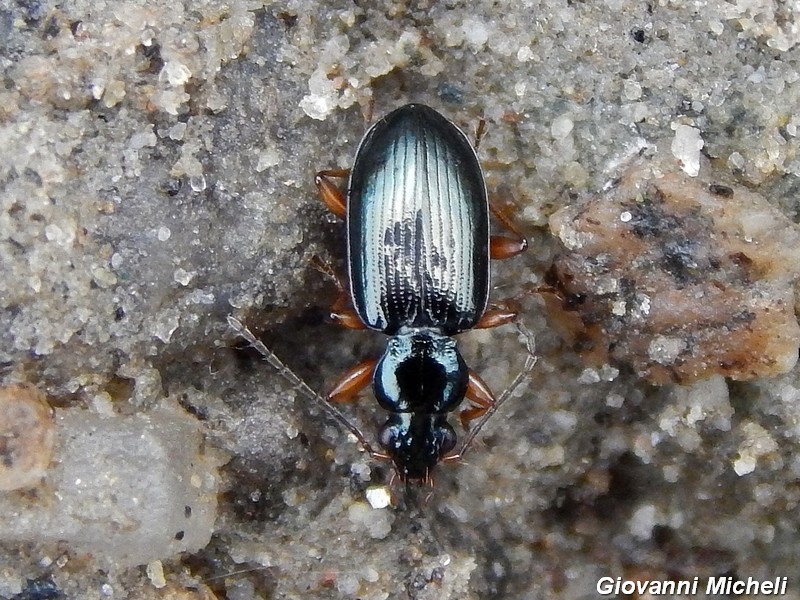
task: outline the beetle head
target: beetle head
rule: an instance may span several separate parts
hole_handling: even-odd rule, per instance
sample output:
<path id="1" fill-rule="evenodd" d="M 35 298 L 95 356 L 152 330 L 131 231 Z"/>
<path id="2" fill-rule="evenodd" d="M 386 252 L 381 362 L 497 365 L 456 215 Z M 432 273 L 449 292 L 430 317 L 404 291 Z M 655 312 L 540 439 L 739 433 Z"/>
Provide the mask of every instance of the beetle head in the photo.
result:
<path id="1" fill-rule="evenodd" d="M 398 475 L 402 481 L 426 482 L 430 480 L 430 472 L 456 445 L 456 433 L 446 420 L 446 416 L 441 414 L 425 414 L 393 413 L 381 429 L 378 437 L 379 443 L 393 462 Z"/>

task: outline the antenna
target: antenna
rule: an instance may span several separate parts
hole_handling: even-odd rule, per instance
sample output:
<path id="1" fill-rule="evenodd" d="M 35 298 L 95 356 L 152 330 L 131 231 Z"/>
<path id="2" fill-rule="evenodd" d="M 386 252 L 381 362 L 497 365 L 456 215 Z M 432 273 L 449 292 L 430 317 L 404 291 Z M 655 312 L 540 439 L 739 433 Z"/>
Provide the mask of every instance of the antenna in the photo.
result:
<path id="1" fill-rule="evenodd" d="M 354 435 L 364 449 L 373 459 L 384 459 L 388 458 L 385 454 L 375 451 L 358 427 L 353 424 L 344 414 L 329 401 L 311 388 L 280 360 L 264 343 L 257 339 L 253 333 L 237 319 L 230 315 L 227 318 L 227 322 L 234 332 L 246 340 L 254 349 L 258 351 L 271 366 L 298 391 L 308 399 L 319 404 L 322 409 Z"/>
<path id="2" fill-rule="evenodd" d="M 523 368 L 494 404 L 488 409 L 475 426 L 470 429 L 466 435 L 459 451 L 455 454 L 445 457 L 446 462 L 458 461 L 462 459 L 477 435 L 487 422 L 497 411 L 515 392 L 522 384 L 526 383 L 537 361 L 535 353 L 535 339 L 533 334 L 519 318 L 514 322 L 518 330 L 525 338 L 525 343 L 527 354 Z"/>

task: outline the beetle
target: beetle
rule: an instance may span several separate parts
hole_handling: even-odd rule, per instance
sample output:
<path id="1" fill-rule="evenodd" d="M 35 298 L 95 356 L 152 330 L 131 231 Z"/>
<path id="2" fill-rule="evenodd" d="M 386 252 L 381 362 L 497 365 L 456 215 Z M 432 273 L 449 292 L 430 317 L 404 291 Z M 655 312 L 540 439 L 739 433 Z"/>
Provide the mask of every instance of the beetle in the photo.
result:
<path id="1" fill-rule="evenodd" d="M 460 411 L 460 420 L 466 430 L 470 422 L 496 407 L 497 401 L 486 383 L 465 364 L 453 336 L 470 329 L 494 327 L 514 321 L 517 313 L 507 308 L 489 308 L 490 258 L 506 259 L 525 251 L 527 242 L 510 223 L 490 207 L 485 179 L 475 150 L 462 130 L 434 109 L 421 104 L 408 104 L 384 116 L 367 131 L 358 147 L 352 169 L 321 170 L 314 179 L 322 200 L 333 213 L 346 221 L 348 257 L 349 294 L 342 293 L 332 309 L 332 317 L 346 327 L 379 331 L 390 336 L 382 357 L 361 362 L 343 374 L 325 400 L 335 403 L 350 401 L 371 383 L 375 399 L 389 416 L 377 435 L 381 451 L 375 452 L 358 436 L 375 457 L 391 460 L 402 481 L 431 482 L 431 470 L 441 461 L 455 460 L 463 453 L 452 454 L 458 438 L 447 417 L 467 399 L 471 405 Z M 496 214 L 513 236 L 491 236 L 489 232 L 490 211 Z M 340 191 L 335 179 L 348 177 L 346 192 Z"/>

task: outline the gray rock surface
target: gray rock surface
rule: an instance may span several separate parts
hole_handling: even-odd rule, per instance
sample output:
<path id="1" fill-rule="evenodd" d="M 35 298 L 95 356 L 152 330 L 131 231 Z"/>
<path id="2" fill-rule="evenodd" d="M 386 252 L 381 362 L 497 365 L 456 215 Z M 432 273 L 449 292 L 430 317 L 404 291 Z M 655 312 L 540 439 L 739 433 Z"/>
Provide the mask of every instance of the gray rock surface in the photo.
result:
<path id="1" fill-rule="evenodd" d="M 6 493 L 0 496 L 0 535 L 3 539 L 30 543 L 61 542 L 78 552 L 93 555 L 97 561 L 113 567 L 138 565 L 183 552 L 200 550 L 210 541 L 216 515 L 218 478 L 213 456 L 204 455 L 200 448 L 202 436 L 197 422 L 180 408 L 164 406 L 148 412 L 127 416 L 98 415 L 79 408 L 58 410 L 56 421 L 59 441 L 55 449 L 56 458 L 36 496 Z"/>

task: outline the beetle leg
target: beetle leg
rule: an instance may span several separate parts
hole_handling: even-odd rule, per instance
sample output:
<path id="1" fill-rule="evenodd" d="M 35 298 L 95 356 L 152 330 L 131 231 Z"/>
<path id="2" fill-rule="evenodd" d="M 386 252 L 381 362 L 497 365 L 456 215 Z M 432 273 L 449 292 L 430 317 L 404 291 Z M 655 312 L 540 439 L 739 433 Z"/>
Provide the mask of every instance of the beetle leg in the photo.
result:
<path id="1" fill-rule="evenodd" d="M 490 239 L 490 258 L 497 260 L 506 259 L 517 255 L 526 250 L 528 244 L 526 239 L 519 231 L 510 218 L 493 203 L 489 202 L 489 207 L 492 213 L 495 217 L 511 235 L 509 236 L 503 236 L 493 235 Z"/>
<path id="2" fill-rule="evenodd" d="M 335 284 L 339 292 L 346 295 L 348 287 L 345 281 L 340 276 L 329 262 L 314 253 L 310 259 L 311 265 L 317 270 L 332 280 Z"/>
<path id="3" fill-rule="evenodd" d="M 371 124 L 373 119 L 374 109 L 375 100 L 374 95 L 370 95 L 368 102 L 366 107 L 361 106 L 362 110 L 362 115 L 367 126 Z"/>
<path id="4" fill-rule="evenodd" d="M 375 367 L 377 363 L 377 359 L 371 359 L 362 362 L 351 368 L 342 375 L 327 396 L 327 400 L 333 402 L 348 402 L 353 400 L 357 394 L 367 386 L 371 380 Z"/>
<path id="5" fill-rule="evenodd" d="M 501 308 L 492 309 L 486 310 L 474 327 L 474 328 L 479 329 L 492 328 L 512 322 L 517 316 L 519 312 Z"/>
<path id="6" fill-rule="evenodd" d="M 338 296 L 331 308 L 330 317 L 333 321 L 344 327 L 351 329 L 360 330 L 366 329 L 365 325 L 353 307 L 350 297 L 347 291 L 343 286 L 342 282 L 336 276 L 337 285 L 339 292 Z"/>
<path id="7" fill-rule="evenodd" d="M 486 131 L 486 122 L 484 118 L 480 118 L 475 131 L 475 140 L 473 146 L 476 154 L 484 135 Z"/>
<path id="8" fill-rule="evenodd" d="M 469 370 L 466 398 L 475 405 L 460 412 L 459 417 L 464 429 L 468 431 L 470 421 L 482 416 L 497 402 L 493 394 L 486 383 L 474 371 Z"/>
<path id="9" fill-rule="evenodd" d="M 356 312 L 349 304 L 349 299 L 347 295 L 342 293 L 334 304 L 331 310 L 330 316 L 333 321 L 347 328 L 351 329 L 362 330 L 367 328 Z"/>
<path id="10" fill-rule="evenodd" d="M 333 280 L 339 292 L 336 300 L 331 307 L 330 318 L 335 322 L 347 328 L 360 330 L 366 328 L 361 319 L 355 311 L 352 306 L 346 285 L 329 263 L 317 255 L 311 256 L 311 264 L 316 269 Z"/>
<path id="11" fill-rule="evenodd" d="M 490 258 L 496 260 L 501 260 L 513 257 L 523 252 L 527 249 L 527 240 L 524 238 L 513 238 L 504 236 L 492 235 L 490 239 Z"/>
<path id="12" fill-rule="evenodd" d="M 314 254 L 310 257 L 309 261 L 312 267 L 324 275 L 325 275 L 331 279 L 337 284 L 337 288 L 342 289 L 339 278 L 331 264 L 323 258 L 316 254 Z"/>
<path id="13" fill-rule="evenodd" d="M 331 169 L 318 172 L 315 177 L 315 183 L 319 191 L 321 199 L 326 205 L 330 211 L 340 218 L 344 219 L 346 215 L 346 197 L 335 183 L 332 178 L 343 178 L 349 176 L 350 169 Z"/>
<path id="14" fill-rule="evenodd" d="M 459 414 L 459 418 L 463 428 L 465 431 L 469 431 L 471 421 L 480 417 L 485 414 L 489 407 L 470 407 L 462 410 Z"/>

